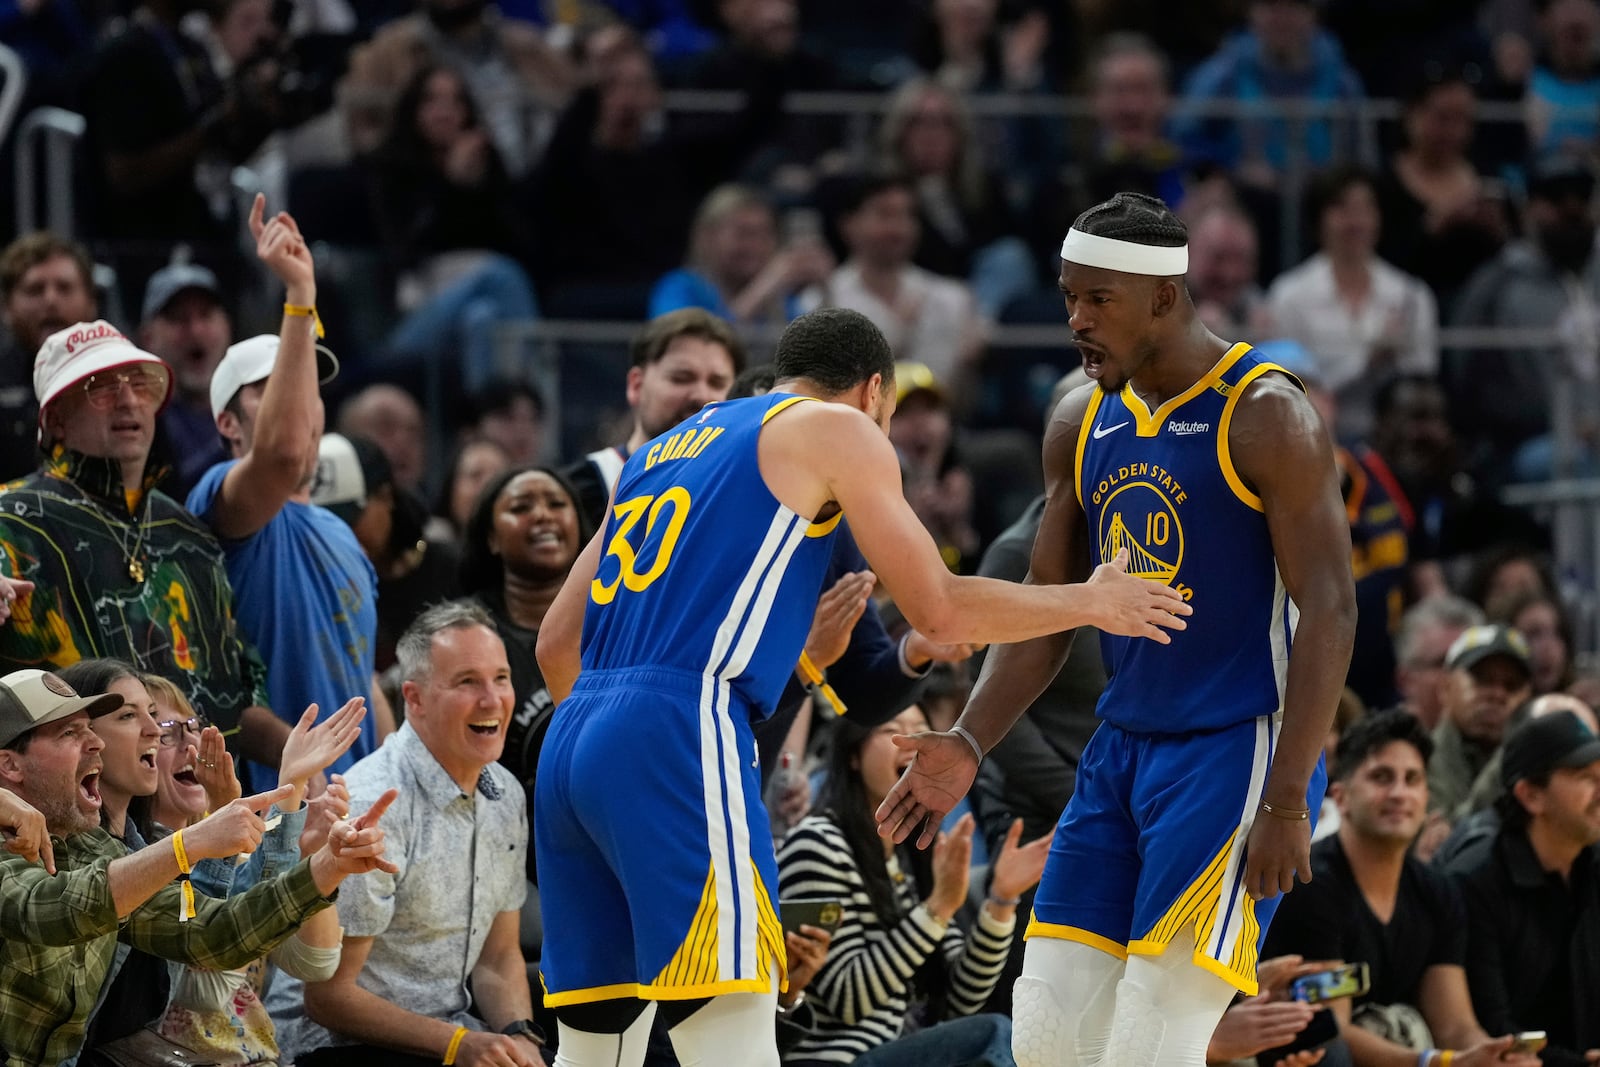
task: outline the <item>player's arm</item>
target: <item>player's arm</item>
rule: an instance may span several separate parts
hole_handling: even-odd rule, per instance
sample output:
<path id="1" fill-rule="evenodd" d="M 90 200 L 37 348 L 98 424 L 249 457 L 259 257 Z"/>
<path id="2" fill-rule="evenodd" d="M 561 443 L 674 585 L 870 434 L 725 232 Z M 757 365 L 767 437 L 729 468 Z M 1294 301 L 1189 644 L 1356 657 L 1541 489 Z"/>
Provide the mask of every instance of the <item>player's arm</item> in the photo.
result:
<path id="1" fill-rule="evenodd" d="M 1059 585 L 1086 580 L 1091 566 L 1084 531 L 1084 517 L 1075 482 L 1077 443 L 1093 385 L 1063 397 L 1046 433 L 1043 460 L 1047 501 L 1034 543 L 1025 585 Z M 957 723 L 971 732 L 986 752 L 999 742 L 1057 674 L 1070 651 L 1075 630 L 1065 630 L 1018 643 L 997 645 L 988 651 L 979 679 Z"/>
<path id="2" fill-rule="evenodd" d="M 1229 433 L 1229 448 L 1238 475 L 1260 497 L 1282 582 L 1301 613 L 1288 662 L 1282 727 L 1262 796 L 1265 803 L 1288 813 L 1305 809 L 1307 789 L 1325 744 L 1350 664 L 1356 620 L 1350 535 L 1329 434 L 1306 395 L 1281 376 L 1267 375 L 1250 384 L 1238 401 Z M 1249 843 L 1245 888 L 1258 899 L 1292 890 L 1296 879 L 1310 881 L 1309 824 L 1263 813 L 1257 815 Z"/>
<path id="3" fill-rule="evenodd" d="M 769 472 L 767 437 L 783 435 L 775 444 L 797 462 L 785 464 L 790 472 L 820 471 L 822 495 L 805 514 L 816 514 L 826 499 L 836 501 L 850 519 L 851 528 L 864 555 L 913 628 L 938 643 L 998 643 L 1020 641 L 1086 624 L 1167 643 L 1165 629 L 1182 629 L 1189 610 L 1173 590 L 1118 573 L 1097 574 L 1095 582 L 1077 585 L 1024 585 L 987 578 L 954 576 L 944 563 L 933 540 L 903 496 L 898 458 L 887 438 L 869 418 L 843 405 L 823 404 L 775 421 L 763 435 L 763 474 Z"/>
<path id="4" fill-rule="evenodd" d="M 575 561 L 560 591 L 548 610 L 540 626 L 536 644 L 536 657 L 547 687 L 553 699 L 559 704 L 570 693 L 581 668 L 581 639 L 585 608 L 602 553 L 601 541 L 604 534 L 603 525 Z"/>

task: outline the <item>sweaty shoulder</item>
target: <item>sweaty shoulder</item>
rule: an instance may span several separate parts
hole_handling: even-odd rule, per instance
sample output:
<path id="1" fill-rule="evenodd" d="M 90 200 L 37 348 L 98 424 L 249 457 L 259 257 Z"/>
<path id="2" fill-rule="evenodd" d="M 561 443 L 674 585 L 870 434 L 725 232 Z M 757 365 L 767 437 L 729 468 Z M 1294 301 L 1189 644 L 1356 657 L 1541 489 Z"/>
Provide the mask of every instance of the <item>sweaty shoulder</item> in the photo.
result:
<path id="1" fill-rule="evenodd" d="M 1229 429 L 1230 444 L 1235 448 L 1262 447 L 1299 438 L 1303 435 L 1321 435 L 1327 433 L 1320 416 L 1302 388 L 1286 374 L 1270 371 L 1252 380 L 1244 386 L 1234 404 Z"/>
<path id="2" fill-rule="evenodd" d="M 894 463 L 893 450 L 881 428 L 863 412 L 847 405 L 822 401 L 809 401 L 790 405 L 769 416 L 761 431 L 758 449 L 761 474 L 775 497 L 798 514 L 816 518 L 835 497 L 833 486 L 839 479 L 870 471 L 886 457 Z"/>
<path id="3" fill-rule="evenodd" d="M 1043 456 L 1047 479 L 1053 471 L 1066 474 L 1074 469 L 1078 443 L 1088 410 L 1100 386 L 1092 382 L 1072 390 L 1058 402 L 1051 415 L 1046 431 Z"/>

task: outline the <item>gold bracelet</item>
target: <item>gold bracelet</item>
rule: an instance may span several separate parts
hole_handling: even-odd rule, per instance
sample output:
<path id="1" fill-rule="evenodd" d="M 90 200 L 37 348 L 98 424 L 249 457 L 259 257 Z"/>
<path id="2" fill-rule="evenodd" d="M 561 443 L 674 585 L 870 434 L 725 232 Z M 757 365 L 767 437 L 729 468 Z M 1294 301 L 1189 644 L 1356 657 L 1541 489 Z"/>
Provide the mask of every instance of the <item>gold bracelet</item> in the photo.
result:
<path id="1" fill-rule="evenodd" d="M 1310 808 L 1296 809 L 1275 806 L 1262 799 L 1259 806 L 1264 813 L 1289 821 L 1308 821 L 1310 813 Z"/>
<path id="2" fill-rule="evenodd" d="M 313 320 L 316 337 L 321 340 L 325 335 L 324 327 L 314 305 L 306 306 L 284 303 L 283 312 L 286 317 L 309 317 Z"/>
<path id="3" fill-rule="evenodd" d="M 447 1067 L 452 1067 L 455 1061 L 460 1044 L 468 1032 L 468 1027 L 458 1026 L 449 1043 L 442 1062 Z"/>

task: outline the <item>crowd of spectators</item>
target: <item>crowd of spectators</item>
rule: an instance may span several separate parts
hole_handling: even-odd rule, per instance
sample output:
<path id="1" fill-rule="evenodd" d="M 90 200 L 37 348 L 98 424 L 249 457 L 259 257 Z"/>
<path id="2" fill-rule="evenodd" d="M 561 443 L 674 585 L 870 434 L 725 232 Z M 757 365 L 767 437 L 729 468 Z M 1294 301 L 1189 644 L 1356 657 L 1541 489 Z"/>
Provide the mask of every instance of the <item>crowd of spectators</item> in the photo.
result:
<path id="1" fill-rule="evenodd" d="M 1304 382 L 1334 436 L 1350 521 L 1361 619 L 1314 852 L 1318 879 L 1285 902 L 1268 942 L 1261 993 L 1231 1008 L 1212 1045 L 1212 1063 L 1495 1063 L 1512 1033 L 1546 1030 L 1545 1064 L 1600 1062 L 1600 745 L 1593 734 L 1600 683 L 1585 627 L 1596 576 L 1556 567 L 1542 517 L 1501 503 L 1503 487 L 1600 472 L 1600 3 L 1595 0 L 1070 0 L 892 0 L 864 14 L 839 0 L 29 0 L 0 8 L 0 41 L 24 59 L 23 112 L 49 105 L 81 113 L 71 233 L 12 233 L 0 267 L 0 811 L 14 853 L 0 861 L 0 1046 L 11 1063 L 110 1062 L 154 1038 L 227 1063 L 542 1063 L 537 874 L 525 813 L 552 704 L 533 651 L 541 623 L 629 455 L 711 401 L 771 388 L 762 356 L 781 325 L 816 306 L 849 306 L 878 324 L 900 359 L 893 429 L 907 496 L 953 570 L 1021 580 L 1040 514 L 1039 429 L 1077 366 L 1055 284 L 1060 238 L 1080 210 L 1121 189 L 1162 196 L 1189 225 L 1192 299 L 1218 335 L 1259 344 Z M 794 683 L 758 737 L 785 895 L 843 901 L 841 925 L 787 930 L 793 982 L 779 1004 L 786 1063 L 1008 1063 L 1009 999 L 1031 892 L 1106 682 L 1091 634 L 990 760 L 933 854 L 882 850 L 867 815 L 898 772 L 888 734 L 953 721 L 977 672 L 973 647 L 939 645 L 905 625 L 842 536 Z M 627 350 L 577 334 L 542 371 L 504 327 L 567 320 L 623 323 Z M 1367 964 L 1371 988 L 1320 1013 L 1287 997 L 1294 977 L 1338 960 Z M 62 195 L 22 168 L 22 198 Z M 1009 329 L 1055 326 L 1051 347 Z"/>

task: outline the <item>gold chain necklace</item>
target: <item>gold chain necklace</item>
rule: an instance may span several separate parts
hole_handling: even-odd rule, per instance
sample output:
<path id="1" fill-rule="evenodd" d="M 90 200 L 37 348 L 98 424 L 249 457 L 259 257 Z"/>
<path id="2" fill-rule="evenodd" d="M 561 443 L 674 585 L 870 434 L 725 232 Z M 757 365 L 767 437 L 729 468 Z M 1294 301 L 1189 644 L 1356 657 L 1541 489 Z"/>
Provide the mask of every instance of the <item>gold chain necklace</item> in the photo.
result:
<path id="1" fill-rule="evenodd" d="M 142 515 L 132 516 L 137 533 L 130 548 L 124 530 L 126 523 L 109 508 L 86 492 L 85 497 L 104 517 L 109 531 L 114 526 L 117 530 L 117 538 L 125 560 L 127 574 L 132 581 L 142 584 L 146 579 L 146 571 L 141 551 L 149 525 L 150 501 L 154 490 L 146 489 L 141 504 Z"/>

